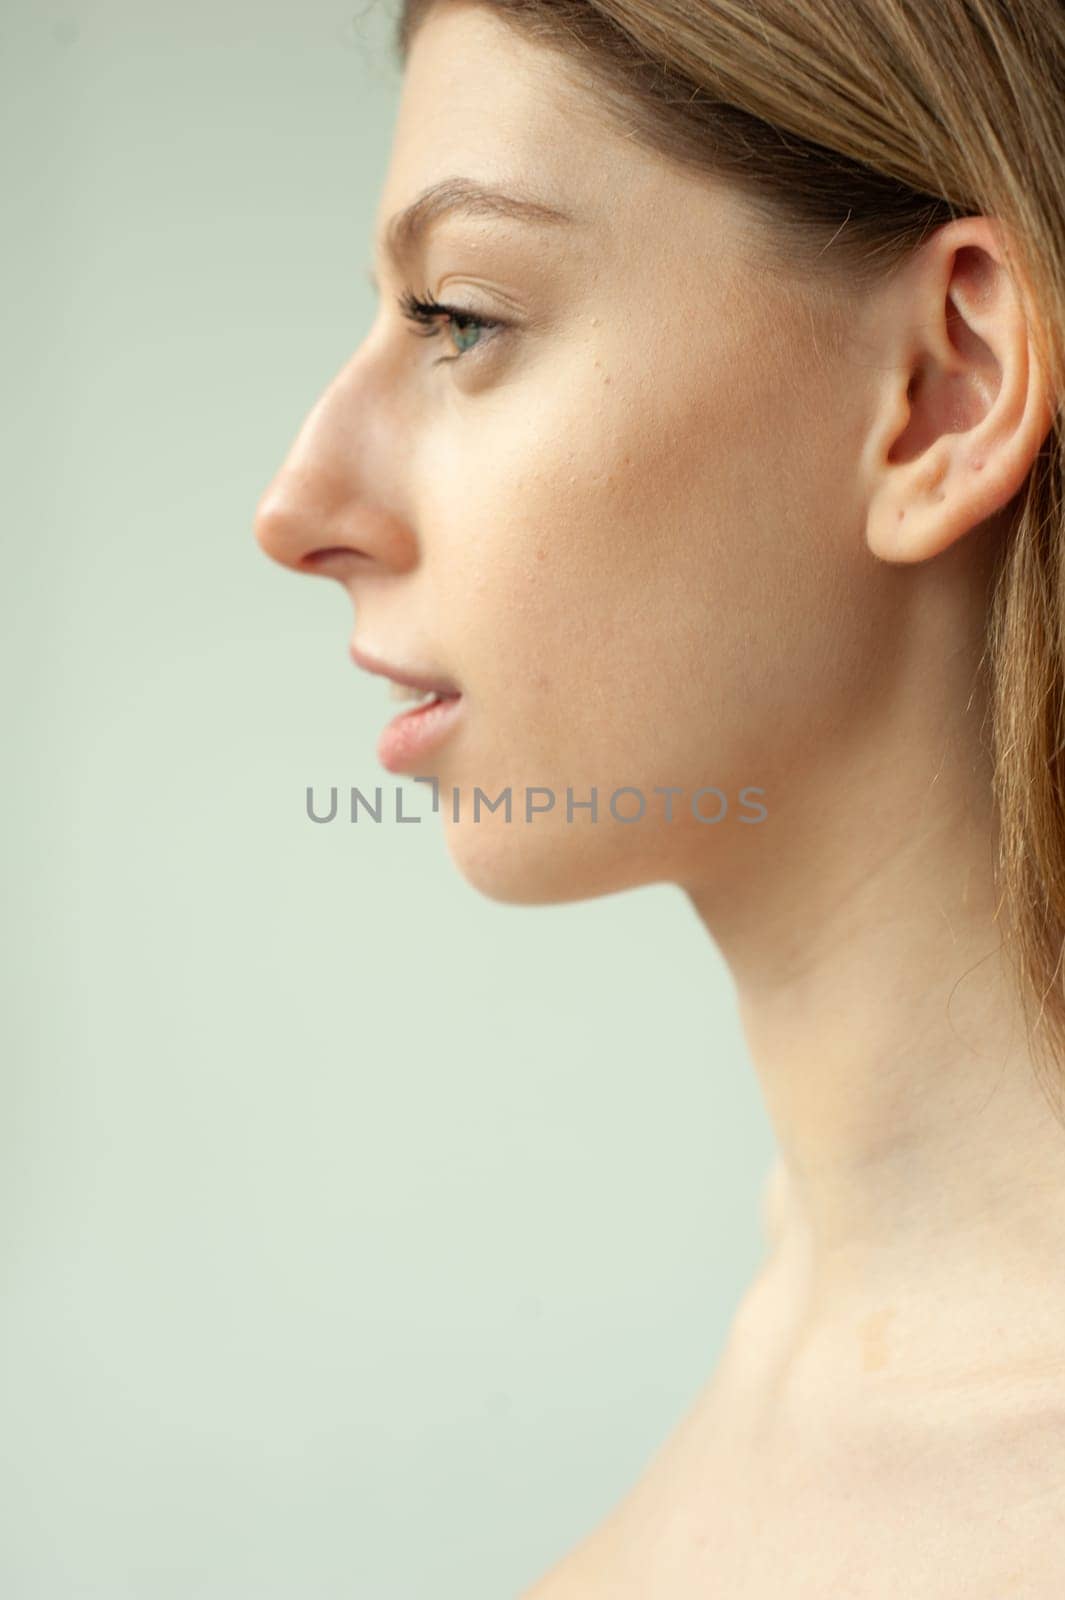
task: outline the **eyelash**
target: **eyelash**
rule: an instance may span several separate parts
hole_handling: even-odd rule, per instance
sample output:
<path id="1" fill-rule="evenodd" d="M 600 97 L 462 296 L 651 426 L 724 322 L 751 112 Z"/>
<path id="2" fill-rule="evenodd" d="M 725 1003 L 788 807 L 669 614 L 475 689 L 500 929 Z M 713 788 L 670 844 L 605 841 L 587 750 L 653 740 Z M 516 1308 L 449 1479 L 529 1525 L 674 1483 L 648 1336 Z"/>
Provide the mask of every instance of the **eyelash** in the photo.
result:
<path id="1" fill-rule="evenodd" d="M 406 289 L 397 299 L 402 314 L 415 325 L 415 331 L 419 337 L 435 337 L 440 331 L 438 319 L 443 317 L 462 327 L 475 327 L 489 333 L 503 326 L 500 321 L 481 317 L 469 311 L 433 300 L 427 293 L 417 296 Z M 440 357 L 434 364 L 459 360 L 471 351 L 461 351 L 451 357 Z M 479 348 L 479 343 L 470 350 Z"/>

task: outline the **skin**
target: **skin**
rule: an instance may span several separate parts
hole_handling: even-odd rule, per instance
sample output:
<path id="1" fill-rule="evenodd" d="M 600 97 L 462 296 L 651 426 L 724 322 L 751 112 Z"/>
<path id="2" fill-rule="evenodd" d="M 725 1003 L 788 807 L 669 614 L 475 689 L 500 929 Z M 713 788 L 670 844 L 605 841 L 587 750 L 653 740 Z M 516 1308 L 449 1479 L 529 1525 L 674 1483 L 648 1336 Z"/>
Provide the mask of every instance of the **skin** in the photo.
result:
<path id="1" fill-rule="evenodd" d="M 464 691 L 462 721 L 428 766 L 449 794 L 540 784 L 581 799 L 622 785 L 681 788 L 673 823 L 651 808 L 643 824 L 442 815 L 455 864 L 483 894 L 513 902 L 576 900 L 654 881 L 678 884 L 731 968 L 747 1039 L 781 1152 L 765 1188 L 766 1254 L 705 1391 L 613 1514 L 529 1593 L 538 1600 L 597 1595 L 1058 1595 L 1065 1584 L 1059 1527 L 1065 1499 L 1065 1134 L 1038 1092 L 993 918 L 991 777 L 980 735 L 989 556 L 1051 424 L 1052 405 L 997 225 L 980 216 L 949 223 L 877 286 L 768 270 L 766 222 L 726 184 L 682 173 L 607 125 L 576 75 L 475 4 L 438 4 L 414 40 L 374 232 L 379 308 L 368 333 L 313 408 L 257 509 L 256 536 L 275 560 L 343 583 L 355 606 L 357 644 L 397 665 L 448 674 Z M 440 221 L 402 272 L 383 252 L 385 224 L 429 184 L 458 174 L 534 194 L 578 219 L 562 227 L 458 215 Z M 420 340 L 394 305 L 405 287 L 507 322 L 462 354 L 453 332 Z M 695 822 L 686 796 L 712 783 L 731 800 L 720 825 Z M 742 786 L 764 790 L 765 821 L 740 822 Z"/>

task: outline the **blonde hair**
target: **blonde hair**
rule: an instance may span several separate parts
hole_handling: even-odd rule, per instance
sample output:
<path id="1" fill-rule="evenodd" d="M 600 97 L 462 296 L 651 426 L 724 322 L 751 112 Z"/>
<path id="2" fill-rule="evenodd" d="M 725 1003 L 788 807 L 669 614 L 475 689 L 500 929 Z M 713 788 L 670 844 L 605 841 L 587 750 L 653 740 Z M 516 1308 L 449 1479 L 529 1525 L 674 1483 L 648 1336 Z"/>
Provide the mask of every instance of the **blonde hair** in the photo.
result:
<path id="1" fill-rule="evenodd" d="M 1065 947 L 1065 448 L 1061 402 L 1065 373 L 1065 7 L 1057 0 L 476 0 L 583 73 L 609 121 L 676 163 L 738 183 L 771 223 L 782 257 L 800 270 L 842 273 L 861 284 L 891 270 L 936 227 L 958 216 L 987 215 L 999 222 L 1007 267 L 1026 302 L 1033 340 L 1056 406 L 1052 431 L 1008 512 L 1008 527 L 996 556 L 985 649 L 997 842 L 998 917 L 1021 995 L 1037 1077 L 1056 1114 L 1065 1122 L 1065 987 L 1061 966 Z M 394 42 L 403 63 L 419 23 L 437 0 L 402 0 Z"/>

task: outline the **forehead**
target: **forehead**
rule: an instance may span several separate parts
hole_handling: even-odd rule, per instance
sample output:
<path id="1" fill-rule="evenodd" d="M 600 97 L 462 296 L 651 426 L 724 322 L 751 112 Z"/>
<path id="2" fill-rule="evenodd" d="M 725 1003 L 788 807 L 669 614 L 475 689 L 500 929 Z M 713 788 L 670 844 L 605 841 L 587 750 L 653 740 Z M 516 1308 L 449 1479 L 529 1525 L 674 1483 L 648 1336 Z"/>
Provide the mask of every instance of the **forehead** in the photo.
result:
<path id="1" fill-rule="evenodd" d="M 382 239 L 392 217 L 430 186 L 460 174 L 499 190 L 539 195 L 562 210 L 590 217 L 603 210 L 602 186 L 574 171 L 573 146 L 606 142 L 608 135 L 596 126 L 592 103 L 564 75 L 560 56 L 524 38 L 483 6 L 451 1 L 433 7 L 414 37 L 406 64 L 387 173 L 378 209 L 377 232 Z"/>
<path id="2" fill-rule="evenodd" d="M 739 195 L 710 175 L 680 168 L 611 124 L 590 81 L 566 57 L 527 37 L 475 0 L 443 0 L 432 7 L 414 36 L 407 59 L 387 171 L 377 207 L 374 235 L 383 258 L 391 255 L 386 243 L 398 217 L 430 189 L 465 178 L 490 189 L 533 199 L 568 216 L 580 225 L 564 231 L 565 248 L 608 271 L 612 263 L 660 294 L 699 290 L 699 275 L 730 257 L 733 266 L 746 265 L 757 230 Z M 478 229 L 498 226 L 482 211 Z"/>

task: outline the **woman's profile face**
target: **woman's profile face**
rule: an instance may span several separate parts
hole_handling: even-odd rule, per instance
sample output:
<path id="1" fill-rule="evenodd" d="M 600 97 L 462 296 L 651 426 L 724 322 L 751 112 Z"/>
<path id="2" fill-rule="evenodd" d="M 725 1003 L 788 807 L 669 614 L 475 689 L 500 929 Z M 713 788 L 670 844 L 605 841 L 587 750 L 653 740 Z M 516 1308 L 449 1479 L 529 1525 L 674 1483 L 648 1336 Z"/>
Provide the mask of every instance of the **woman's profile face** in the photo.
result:
<path id="1" fill-rule="evenodd" d="M 412 44 L 374 235 L 378 309 L 367 335 L 316 403 L 260 504 L 256 532 L 271 556 L 342 581 L 354 604 L 353 645 L 389 666 L 454 682 L 463 697 L 446 738 L 393 770 L 438 777 L 450 852 L 470 881 L 495 899 L 525 901 L 576 899 L 654 881 L 719 886 L 763 849 L 776 818 L 802 794 L 812 765 L 844 747 L 856 718 L 870 716 L 880 658 L 900 602 L 893 571 L 867 551 L 857 461 L 872 401 L 872 361 L 830 333 L 860 312 L 759 265 L 760 221 L 723 182 L 684 173 L 605 124 L 592 94 L 557 59 L 475 4 L 447 3 L 433 9 Z M 536 201 L 569 220 L 458 209 L 436 216 L 394 258 L 384 245 L 390 221 L 432 186 L 459 179 Z M 396 305 L 403 292 L 444 302 L 494 324 L 485 328 L 433 319 L 428 337 Z M 608 799 L 623 786 L 644 796 L 642 821 L 616 821 Z M 475 787 L 494 801 L 509 786 L 514 808 L 472 812 Z M 553 809 L 525 817 L 532 789 L 553 794 Z M 381 679 L 382 724 L 398 710 Z M 640 813 L 637 796 L 618 798 L 621 818 Z"/>

